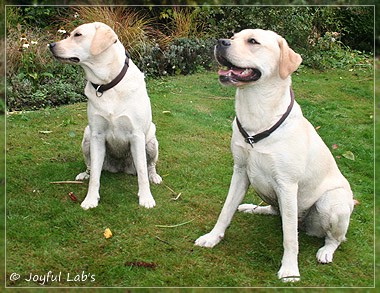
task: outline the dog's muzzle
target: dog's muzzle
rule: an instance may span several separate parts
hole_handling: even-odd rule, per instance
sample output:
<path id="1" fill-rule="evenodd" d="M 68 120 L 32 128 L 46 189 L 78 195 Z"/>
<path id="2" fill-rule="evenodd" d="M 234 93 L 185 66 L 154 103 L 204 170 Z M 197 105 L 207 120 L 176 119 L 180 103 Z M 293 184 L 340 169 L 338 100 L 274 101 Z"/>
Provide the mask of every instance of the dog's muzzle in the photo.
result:
<path id="1" fill-rule="evenodd" d="M 219 81 L 224 84 L 228 84 L 237 85 L 244 83 L 248 83 L 256 81 L 261 77 L 261 73 L 258 69 L 254 68 L 243 68 L 236 66 L 229 61 L 228 57 L 228 51 L 231 46 L 231 41 L 228 39 L 219 39 L 217 45 L 215 46 L 214 53 L 216 59 L 220 65 L 227 67 L 227 69 L 221 69 L 218 71 L 219 77 Z"/>
<path id="2" fill-rule="evenodd" d="M 80 62 L 80 59 L 77 57 L 71 57 L 67 58 L 58 56 L 56 50 L 57 46 L 56 48 L 57 43 L 54 42 L 54 43 L 49 44 L 48 46 L 50 50 L 55 58 L 60 60 L 61 61 L 65 62 L 78 63 Z"/>

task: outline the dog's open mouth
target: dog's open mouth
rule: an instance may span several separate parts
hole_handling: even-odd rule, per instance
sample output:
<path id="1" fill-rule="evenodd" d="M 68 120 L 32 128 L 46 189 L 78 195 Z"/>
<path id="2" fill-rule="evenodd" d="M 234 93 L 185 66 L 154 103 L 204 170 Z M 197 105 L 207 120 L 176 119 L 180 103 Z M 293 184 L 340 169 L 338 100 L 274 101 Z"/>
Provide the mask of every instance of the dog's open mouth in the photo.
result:
<path id="1" fill-rule="evenodd" d="M 63 62 L 75 63 L 79 63 L 80 61 L 80 59 L 76 57 L 65 58 L 57 56 L 58 55 L 54 55 L 55 58 Z"/>
<path id="2" fill-rule="evenodd" d="M 219 55 L 217 55 L 217 61 L 218 61 L 220 65 L 224 66 L 228 69 L 221 69 L 218 71 L 219 77 L 220 82 L 225 83 L 241 83 L 241 82 L 245 83 L 257 81 L 261 76 L 261 72 L 258 69 L 254 68 L 242 68 L 235 66 L 223 57 Z"/>
<path id="3" fill-rule="evenodd" d="M 259 70 L 250 68 L 245 68 L 231 67 L 226 70 L 222 69 L 218 71 L 219 77 L 221 81 L 226 79 L 229 80 L 234 80 L 242 82 L 250 82 L 255 81 L 259 79 L 261 75 L 261 73 Z"/>

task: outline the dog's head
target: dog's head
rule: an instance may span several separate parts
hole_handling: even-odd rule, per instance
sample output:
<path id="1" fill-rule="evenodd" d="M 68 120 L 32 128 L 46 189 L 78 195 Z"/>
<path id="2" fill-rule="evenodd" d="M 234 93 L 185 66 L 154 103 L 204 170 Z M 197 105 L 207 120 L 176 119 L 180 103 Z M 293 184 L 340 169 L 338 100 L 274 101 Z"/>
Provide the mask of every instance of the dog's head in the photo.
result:
<path id="1" fill-rule="evenodd" d="M 298 68 L 302 61 L 301 56 L 293 51 L 288 45 L 285 39 L 271 31 L 256 29 L 246 29 L 236 34 L 229 39 L 220 39 L 215 47 L 215 57 L 219 64 L 228 68 L 219 70 L 219 79 L 222 84 L 240 86 L 256 83 L 262 80 L 273 77 L 278 77 L 285 79 Z"/>
<path id="2" fill-rule="evenodd" d="M 115 43 L 117 42 L 118 38 L 114 31 L 108 26 L 99 22 L 95 22 L 82 25 L 78 27 L 71 33 L 69 37 L 61 41 L 55 43 L 49 44 L 49 48 L 54 56 L 61 61 L 72 63 L 83 63 L 99 56 Z"/>

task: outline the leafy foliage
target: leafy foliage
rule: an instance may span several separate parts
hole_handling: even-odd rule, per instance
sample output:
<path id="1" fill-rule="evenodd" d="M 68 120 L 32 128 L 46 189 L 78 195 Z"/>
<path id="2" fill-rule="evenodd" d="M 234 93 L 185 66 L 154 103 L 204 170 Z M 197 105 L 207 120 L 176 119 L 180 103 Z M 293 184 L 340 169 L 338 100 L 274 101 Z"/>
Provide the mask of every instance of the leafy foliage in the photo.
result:
<path id="1" fill-rule="evenodd" d="M 76 75 L 72 75 L 72 78 L 66 79 L 55 76 L 55 78 L 44 78 L 38 86 L 33 85 L 30 79 L 25 77 L 25 75 L 21 74 L 14 76 L 8 81 L 10 85 L 7 89 L 7 103 L 9 111 L 25 109 L 33 110 L 47 107 L 51 107 L 85 101 L 86 98 L 83 93 L 83 89 L 85 84 L 85 81 L 82 74 L 78 75 L 75 69 L 71 71 Z M 73 77 L 77 75 L 77 80 Z"/>
<path id="2" fill-rule="evenodd" d="M 153 47 L 146 47 L 146 51 L 142 54 L 143 56 L 138 62 L 139 67 L 150 76 L 180 74 L 188 74 L 195 73 L 201 70 L 208 70 L 217 65 L 214 60 L 212 51 L 215 44 L 215 40 L 207 39 L 206 40 L 200 39 L 195 39 L 179 38 L 172 42 L 166 50 L 161 50 L 157 45 Z"/>
<path id="3" fill-rule="evenodd" d="M 46 45 L 63 37 L 60 32 L 67 32 L 83 22 L 103 21 L 112 27 L 131 54 L 133 60 L 146 75 L 154 77 L 177 74 L 191 74 L 199 71 L 212 69 L 216 66 L 213 56 L 213 49 L 216 39 L 231 37 L 233 33 L 246 28 L 254 28 L 258 27 L 275 31 L 286 38 L 291 47 L 303 56 L 303 65 L 322 70 L 330 68 L 353 68 L 357 66 L 372 66 L 373 42 L 369 39 L 373 34 L 373 7 L 321 7 L 291 6 L 287 7 L 269 6 L 235 6 L 147 7 L 97 6 L 51 7 L 7 7 L 7 87 L 7 105 L 9 110 L 32 109 L 69 103 L 83 100 L 82 89 L 84 78 L 79 68 L 61 64 L 53 59 Z"/>

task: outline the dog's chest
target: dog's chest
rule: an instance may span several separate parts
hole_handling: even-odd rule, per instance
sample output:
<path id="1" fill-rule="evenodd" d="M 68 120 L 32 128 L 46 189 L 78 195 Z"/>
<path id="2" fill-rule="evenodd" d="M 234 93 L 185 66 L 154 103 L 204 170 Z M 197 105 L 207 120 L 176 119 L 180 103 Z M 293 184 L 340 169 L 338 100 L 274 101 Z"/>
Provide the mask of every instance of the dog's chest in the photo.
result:
<path id="1" fill-rule="evenodd" d="M 131 126 L 131 119 L 127 116 L 121 116 L 117 117 L 112 117 L 111 119 L 107 119 L 107 125 L 105 131 L 105 139 L 107 147 L 107 151 L 111 154 L 116 157 L 122 157 L 129 152 L 130 148 L 130 143 L 132 139 L 133 134 Z"/>
<path id="2" fill-rule="evenodd" d="M 103 134 L 107 144 L 111 146 L 116 149 L 122 149 L 126 147 L 129 143 L 133 134 L 134 128 L 135 130 L 134 124 L 135 125 L 133 117 L 124 113 L 118 113 L 117 111 L 108 109 L 102 109 L 102 111 L 94 111 L 90 117 L 89 115 L 89 120 L 90 128 L 95 131 Z"/>
<path id="3" fill-rule="evenodd" d="M 273 177 L 273 161 L 270 155 L 258 153 L 253 150 L 250 150 L 247 159 L 247 167 L 246 165 L 247 174 L 251 184 L 260 197 L 267 203 L 276 206 L 278 205 L 277 200 L 277 196 L 274 187 L 276 183 Z"/>

